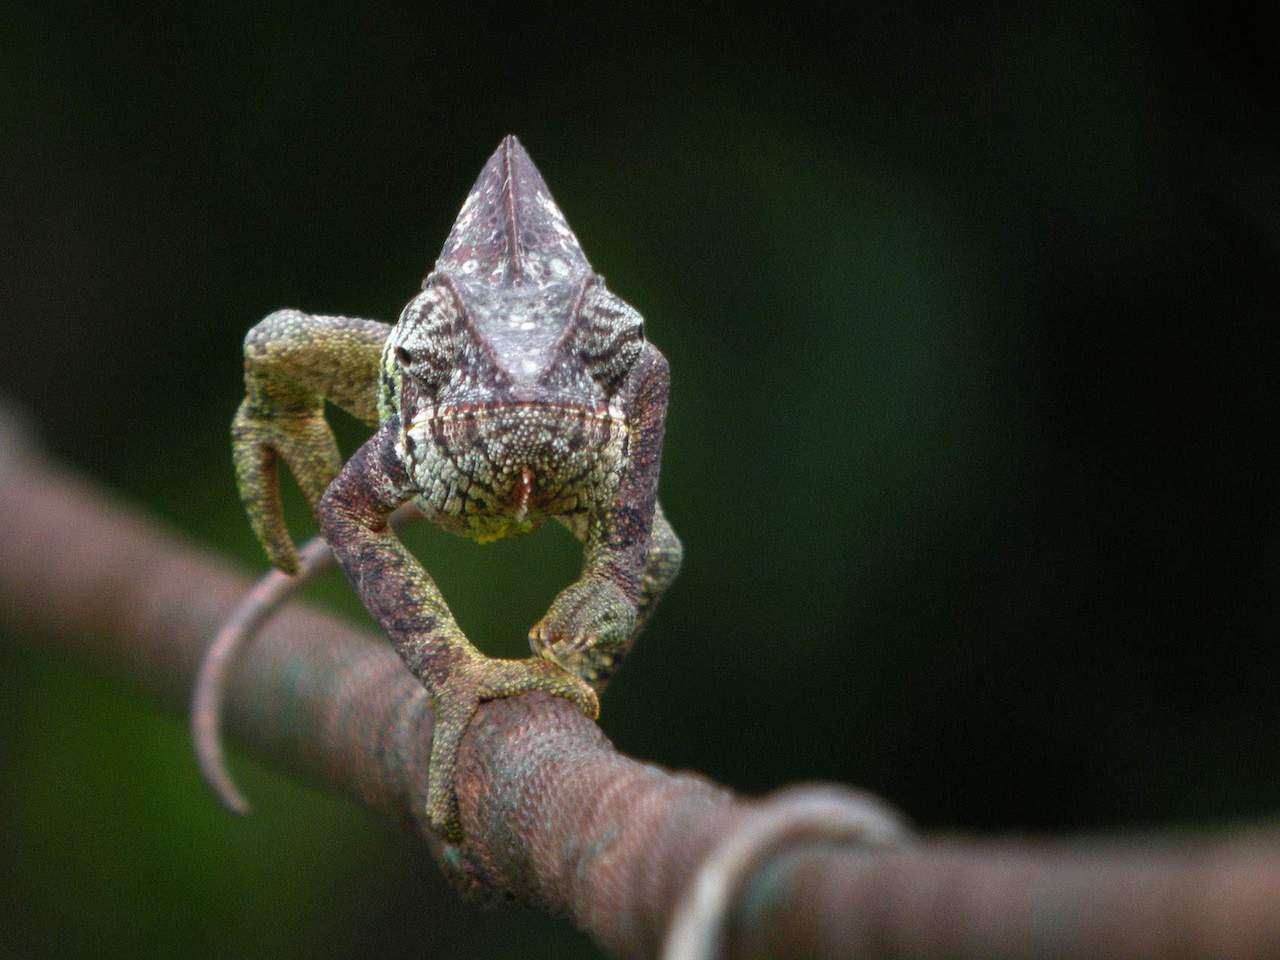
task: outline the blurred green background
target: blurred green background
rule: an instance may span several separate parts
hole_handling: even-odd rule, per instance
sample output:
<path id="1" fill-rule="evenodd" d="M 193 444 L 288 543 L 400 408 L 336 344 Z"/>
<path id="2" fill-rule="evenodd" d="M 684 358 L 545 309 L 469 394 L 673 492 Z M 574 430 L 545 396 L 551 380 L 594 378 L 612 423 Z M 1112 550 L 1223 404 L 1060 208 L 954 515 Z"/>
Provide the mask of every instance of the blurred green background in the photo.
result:
<path id="1" fill-rule="evenodd" d="M 880 792 L 926 828 L 1001 831 L 1177 827 L 1271 817 L 1280 806 L 1277 598 L 1280 585 L 1280 334 L 1280 152 L 1275 145 L 1280 29 L 1274 6 L 1106 4 L 956 9 L 896 3 L 750 15 L 732 6 L 668 16 L 642 7 L 514 19 L 486 6 L 383 9 L 267 3 L 193 11 L 43 4 L 9 12 L 0 42 L 0 392 L 24 405 L 57 455 L 249 572 L 265 568 L 233 493 L 226 426 L 240 395 L 240 340 L 252 322 L 281 305 L 394 319 L 432 261 L 476 173 L 503 133 L 520 134 L 601 274 L 640 310 L 674 372 L 661 491 L 687 549 L 685 571 L 606 699 L 602 725 L 621 749 L 665 765 L 698 769 L 745 792 L 828 778 Z M 94 663 L 43 654 L 20 635 L 0 637 L 0 953 L 16 956 L 595 956 L 592 946 L 564 924 L 527 913 L 479 913 L 456 904 L 425 855 L 363 811 L 233 753 L 234 769 L 257 805 L 246 821 L 225 816 L 197 777 L 182 721 Z M 568 535 L 550 531 L 483 549 L 429 530 L 412 538 L 475 639 L 508 656 L 579 562 Z M 331 577 L 315 599 L 363 622 L 347 584 Z"/>

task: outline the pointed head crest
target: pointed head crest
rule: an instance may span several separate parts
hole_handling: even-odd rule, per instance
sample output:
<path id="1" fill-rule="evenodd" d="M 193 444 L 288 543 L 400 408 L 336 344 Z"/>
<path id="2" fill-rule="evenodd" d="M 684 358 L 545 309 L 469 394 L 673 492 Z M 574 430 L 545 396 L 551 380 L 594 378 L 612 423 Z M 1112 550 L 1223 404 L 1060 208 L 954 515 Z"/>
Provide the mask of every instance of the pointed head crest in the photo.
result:
<path id="1" fill-rule="evenodd" d="M 436 271 L 448 275 L 456 284 L 494 288 L 533 288 L 562 283 L 579 283 L 592 272 L 579 243 L 525 149 L 514 136 L 508 135 L 488 160 L 466 200 L 436 263 Z"/>
<path id="2" fill-rule="evenodd" d="M 576 307 L 594 275 L 578 241 L 526 151 L 515 137 L 508 135 L 489 159 L 466 199 L 427 284 L 444 284 L 454 292 L 467 324 L 487 345 L 494 360 L 516 379 L 538 378 L 548 370 L 574 318 Z"/>

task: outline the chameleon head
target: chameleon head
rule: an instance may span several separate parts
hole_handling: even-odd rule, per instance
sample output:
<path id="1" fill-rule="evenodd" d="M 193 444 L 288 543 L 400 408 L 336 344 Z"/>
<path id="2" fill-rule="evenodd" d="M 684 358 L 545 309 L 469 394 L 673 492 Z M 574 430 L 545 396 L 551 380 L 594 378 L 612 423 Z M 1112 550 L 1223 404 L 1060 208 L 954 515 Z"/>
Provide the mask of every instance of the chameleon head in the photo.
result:
<path id="1" fill-rule="evenodd" d="M 439 509 L 446 514 L 473 508 L 516 515 L 572 512 L 574 503 L 603 492 L 581 490 L 582 485 L 615 482 L 626 454 L 626 423 L 616 395 L 644 348 L 643 323 L 638 312 L 610 292 L 590 267 L 577 240 L 526 152 L 514 137 L 507 137 L 489 160 L 468 197 L 423 290 L 405 308 L 384 349 L 382 403 L 385 413 L 398 412 L 405 430 L 405 457 L 420 483 L 438 489 Z"/>

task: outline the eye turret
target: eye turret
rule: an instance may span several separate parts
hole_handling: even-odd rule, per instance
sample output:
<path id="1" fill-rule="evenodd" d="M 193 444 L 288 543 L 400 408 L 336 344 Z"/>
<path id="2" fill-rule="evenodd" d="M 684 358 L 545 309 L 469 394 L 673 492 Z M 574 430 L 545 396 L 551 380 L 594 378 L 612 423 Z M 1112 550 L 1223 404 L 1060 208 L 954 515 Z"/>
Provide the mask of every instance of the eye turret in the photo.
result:
<path id="1" fill-rule="evenodd" d="M 395 347 L 393 353 L 395 362 L 402 372 L 434 390 L 438 389 L 449 377 L 453 368 L 453 353 L 450 343 L 434 337 L 419 341 L 412 346 L 399 345 Z"/>
<path id="2" fill-rule="evenodd" d="M 644 343 L 643 320 L 638 311 L 603 287 L 601 283 L 594 283 L 586 293 L 579 315 L 577 346 L 579 356 L 591 376 L 609 392 L 615 391 L 639 358 Z"/>
<path id="3" fill-rule="evenodd" d="M 447 291 L 433 287 L 427 289 L 406 306 L 389 339 L 392 360 L 399 370 L 434 393 L 448 380 L 455 366 L 457 311 Z"/>

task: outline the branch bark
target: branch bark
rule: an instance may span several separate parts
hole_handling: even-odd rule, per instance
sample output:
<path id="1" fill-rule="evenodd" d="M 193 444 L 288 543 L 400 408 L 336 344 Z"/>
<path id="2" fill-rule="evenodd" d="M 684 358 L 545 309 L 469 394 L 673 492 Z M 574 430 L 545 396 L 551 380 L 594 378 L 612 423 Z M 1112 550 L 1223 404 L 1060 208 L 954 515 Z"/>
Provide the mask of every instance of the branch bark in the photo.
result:
<path id="1" fill-rule="evenodd" d="M 1092 843 L 929 841 L 904 844 L 896 816 L 877 799 L 838 787 L 792 788 L 761 800 L 747 801 L 697 775 L 670 773 L 618 754 L 595 726 L 564 702 L 538 695 L 484 704 L 467 731 L 460 759 L 458 787 L 466 845 L 440 852 L 425 824 L 426 773 L 433 725 L 426 697 L 386 643 L 296 604 L 269 624 L 234 673 L 226 707 L 229 731 L 254 749 L 356 798 L 402 825 L 468 878 L 469 892 L 528 903 L 570 917 L 612 955 L 694 957 L 1274 957 L 1280 942 L 1280 844 L 1273 833 L 1186 846 L 1167 841 Z M 202 651 L 250 583 L 37 454 L 13 425 L 0 417 L 0 623 L 7 632 L 95 658 L 184 711 Z"/>

